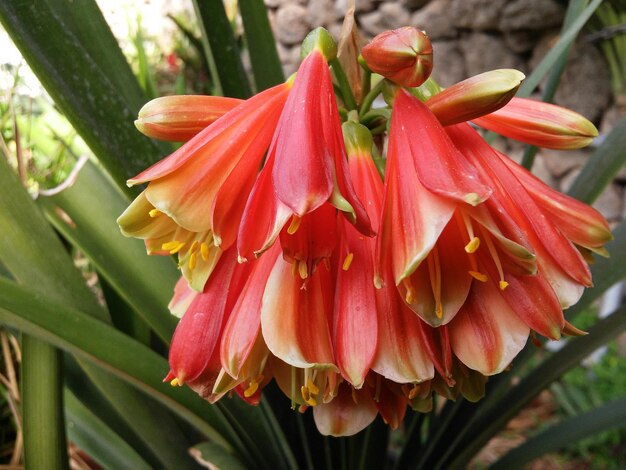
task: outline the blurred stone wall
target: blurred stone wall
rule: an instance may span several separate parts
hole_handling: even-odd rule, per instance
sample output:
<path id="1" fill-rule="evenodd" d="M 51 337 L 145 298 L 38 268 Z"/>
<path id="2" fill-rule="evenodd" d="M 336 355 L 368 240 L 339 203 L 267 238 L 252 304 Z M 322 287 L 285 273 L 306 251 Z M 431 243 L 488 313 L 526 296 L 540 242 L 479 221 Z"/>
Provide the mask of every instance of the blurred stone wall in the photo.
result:
<path id="1" fill-rule="evenodd" d="M 445 87 L 468 77 L 492 69 L 513 67 L 529 74 L 556 41 L 565 12 L 562 3 L 554 0 L 356 0 L 356 16 L 363 35 L 368 39 L 386 30 L 409 25 L 425 30 L 434 45 L 434 78 Z M 608 68 L 600 51 L 586 40 L 583 33 L 571 52 L 569 61 L 555 99 L 556 103 L 575 110 L 594 122 L 604 135 L 625 111 L 614 104 Z M 345 12 L 348 8 L 348 0 L 265 0 L 274 30 L 283 67 L 287 75 L 295 71 L 299 63 L 299 45 L 309 31 L 318 26 L 325 26 L 337 39 Z M 564 191 L 569 187 L 592 150 L 586 149 L 572 152 L 540 150 L 533 171 L 546 182 Z M 616 180 L 594 204 L 612 222 L 626 217 L 626 170 L 622 172 Z M 503 139 L 495 144 L 515 159 L 521 159 L 524 145 Z"/>

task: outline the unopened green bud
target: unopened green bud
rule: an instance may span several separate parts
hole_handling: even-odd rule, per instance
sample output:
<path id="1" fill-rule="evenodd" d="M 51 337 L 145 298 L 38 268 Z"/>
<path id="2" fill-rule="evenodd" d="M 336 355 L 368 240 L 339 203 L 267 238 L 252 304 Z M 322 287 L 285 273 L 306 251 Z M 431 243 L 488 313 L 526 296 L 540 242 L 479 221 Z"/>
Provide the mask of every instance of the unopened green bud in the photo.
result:
<path id="1" fill-rule="evenodd" d="M 337 45 L 332 35 L 323 27 L 318 27 L 309 33 L 304 40 L 301 47 L 301 57 L 304 58 L 308 56 L 313 50 L 319 50 L 323 55 L 327 61 L 331 61 L 337 57 Z"/>

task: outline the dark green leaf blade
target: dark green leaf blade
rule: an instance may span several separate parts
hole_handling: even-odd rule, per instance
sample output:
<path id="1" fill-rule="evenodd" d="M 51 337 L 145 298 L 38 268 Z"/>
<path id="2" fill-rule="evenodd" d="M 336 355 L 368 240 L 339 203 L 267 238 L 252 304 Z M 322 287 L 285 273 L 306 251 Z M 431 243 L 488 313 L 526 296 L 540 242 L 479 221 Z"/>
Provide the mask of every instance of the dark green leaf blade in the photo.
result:
<path id="1" fill-rule="evenodd" d="M 192 0 L 201 27 L 203 43 L 213 78 L 216 80 L 216 94 L 237 98 L 247 99 L 251 94 L 251 90 L 241 59 L 239 48 L 235 39 L 232 28 L 227 16 L 222 0 Z"/>
<path id="2" fill-rule="evenodd" d="M 263 0 L 239 0 L 239 7 L 244 27 L 244 32 L 254 75 L 257 93 L 285 81 L 273 33 L 269 21 L 266 8 Z"/>
<path id="3" fill-rule="evenodd" d="M 543 431 L 512 450 L 490 467 L 494 470 L 505 470 L 524 467 L 522 466 L 547 453 L 557 451 L 584 438 L 612 428 L 626 427 L 626 399 L 622 399 L 611 402 L 587 412 L 565 420 Z"/>
<path id="4" fill-rule="evenodd" d="M 626 163 L 626 116 L 619 121 L 606 138 L 602 144 L 592 155 L 568 191 L 569 195 L 590 204 L 597 198 L 620 170 Z"/>
<path id="5" fill-rule="evenodd" d="M 68 433 L 70 440 L 83 450 L 100 465 L 105 468 L 119 468 L 146 469 L 152 468 L 142 457 L 119 436 L 96 416 L 70 392 L 66 389 L 64 395 L 68 425 Z"/>
<path id="6" fill-rule="evenodd" d="M 79 37 L 75 36 L 59 14 L 45 0 L 16 0 L 8 2 L 0 2 L 0 20 L 7 31 L 41 82 L 73 126 L 77 130 L 117 183 L 125 191 L 129 191 L 124 184 L 125 180 L 141 171 L 157 160 L 160 155 L 159 148 L 154 143 L 137 132 L 133 124 L 137 111 L 130 107 L 114 82 L 107 77 L 116 71 L 102 69 L 93 59 Z"/>

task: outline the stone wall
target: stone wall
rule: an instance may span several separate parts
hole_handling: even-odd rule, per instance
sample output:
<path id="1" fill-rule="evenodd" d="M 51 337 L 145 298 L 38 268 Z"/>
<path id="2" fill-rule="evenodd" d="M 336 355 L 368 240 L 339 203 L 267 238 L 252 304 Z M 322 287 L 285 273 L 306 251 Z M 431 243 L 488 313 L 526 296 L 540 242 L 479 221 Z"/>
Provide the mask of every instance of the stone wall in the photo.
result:
<path id="1" fill-rule="evenodd" d="M 394 0 L 381 2 L 377 0 L 356 0 L 356 17 L 362 32 L 368 39 L 386 30 L 408 25 L 419 27 L 427 32 L 434 46 L 434 78 L 445 87 L 472 75 L 496 68 L 516 68 L 526 73 L 532 70 L 558 39 L 558 34 L 565 12 L 561 2 L 554 0 Z M 557 103 L 580 112 L 595 123 L 603 134 L 607 133 L 615 121 L 625 113 L 613 103 L 609 73 L 603 56 L 595 46 L 587 42 L 584 37 L 575 44 L 555 99 Z M 294 73 L 299 63 L 299 45 L 309 31 L 318 26 L 325 27 L 337 38 L 343 17 L 348 7 L 348 0 L 265 0 L 276 37 L 280 56 L 286 74 Z M 564 191 L 569 187 L 592 150 L 587 149 L 571 152 L 542 150 L 537 157 L 534 172 L 546 182 Z M 616 221 L 625 218 L 626 206 L 624 186 L 626 182 L 625 170 L 594 204 L 609 220 Z M 495 144 L 515 159 L 521 159 L 523 145 L 503 139 Z"/>

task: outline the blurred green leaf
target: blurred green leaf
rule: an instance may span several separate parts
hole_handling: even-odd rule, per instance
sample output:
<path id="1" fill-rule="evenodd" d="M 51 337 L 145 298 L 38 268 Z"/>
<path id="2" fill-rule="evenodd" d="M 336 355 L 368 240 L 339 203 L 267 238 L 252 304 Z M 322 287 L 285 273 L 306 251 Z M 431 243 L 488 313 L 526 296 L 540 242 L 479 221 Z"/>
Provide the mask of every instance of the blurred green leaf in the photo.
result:
<path id="1" fill-rule="evenodd" d="M 82 33 L 75 31 L 74 24 L 84 20 L 83 16 L 74 18 L 72 13 L 66 12 L 82 2 L 60 2 L 55 10 L 55 3 L 49 3 L 44 0 L 16 0 L 8 2 L 0 2 L 0 20 L 26 60 L 55 102 L 99 159 L 123 191 L 131 193 L 123 184 L 126 179 L 140 172 L 159 158 L 161 151 L 157 145 L 137 132 L 133 125 L 137 110 L 136 104 L 130 105 L 130 101 L 121 91 L 120 84 L 115 77 L 128 75 L 128 65 L 120 65 L 119 59 L 103 60 L 102 54 L 120 54 L 114 48 L 91 50 L 100 39 L 85 29 Z M 141 101 L 141 96 L 132 102 Z"/>
<path id="2" fill-rule="evenodd" d="M 574 366 L 596 349 L 626 330 L 626 305 L 600 321 L 590 329 L 587 336 L 570 339 L 564 347 L 546 359 L 518 384 L 512 387 L 510 391 L 500 398 L 483 403 L 481 409 L 467 425 L 448 446 L 448 450 L 440 460 L 437 468 L 444 468 L 461 466 L 468 461 L 513 417 L 536 396 L 552 382 Z"/>
<path id="3" fill-rule="evenodd" d="M 562 33 L 560 38 L 556 44 L 550 50 L 550 51 L 535 68 L 531 74 L 523 82 L 516 96 L 521 97 L 529 97 L 545 76 L 555 65 L 564 52 L 576 38 L 578 34 L 602 2 L 602 0 L 592 0 L 590 4 L 582 11 L 576 19 L 566 31 Z"/>
<path id="4" fill-rule="evenodd" d="M 191 455 L 205 468 L 216 468 L 222 470 L 245 470 L 246 466 L 241 463 L 233 454 L 227 451 L 222 447 L 210 442 L 204 442 L 194 446 L 190 450 Z"/>
<path id="5" fill-rule="evenodd" d="M 626 399 L 614 401 L 590 411 L 568 419 L 546 429 L 512 450 L 494 464 L 491 468 L 505 470 L 521 468 L 527 463 L 547 453 L 554 452 L 570 445 L 584 438 L 612 428 L 621 427 L 626 427 Z"/>
<path id="6" fill-rule="evenodd" d="M 601 146 L 593 153 L 568 191 L 569 195 L 589 204 L 593 202 L 611 182 L 619 171 L 623 168 L 626 163 L 626 116 L 618 122 L 605 139 Z"/>
<path id="7" fill-rule="evenodd" d="M 211 72 L 216 84 L 215 94 L 244 99 L 251 95 L 251 89 L 244 69 L 241 60 L 240 52 L 224 7 L 222 0 L 192 0 L 199 21 L 202 34 L 202 40 Z"/>
<path id="8" fill-rule="evenodd" d="M 284 81 L 284 76 L 278 54 L 274 37 L 263 0 L 239 0 L 239 7 L 244 27 L 244 32 L 252 66 L 257 92 L 267 89 Z"/>
<path id="9" fill-rule="evenodd" d="M 221 434 L 227 437 L 228 433 L 214 407 L 209 406 L 188 388 L 175 388 L 162 383 L 161 379 L 169 368 L 167 361 L 145 346 L 120 332 L 104 322 L 95 319 L 78 310 L 66 306 L 7 280 L 0 279 L 0 321 L 52 344 L 107 369 L 159 401 L 188 421 L 215 442 L 229 448 L 230 446 Z"/>
<path id="10" fill-rule="evenodd" d="M 85 163 L 73 185 L 50 197 L 39 197 L 38 202 L 43 208 L 54 227 L 91 259 L 97 269 L 128 304 L 135 310 L 166 344 L 170 342 L 177 320 L 168 311 L 167 306 L 179 274 L 170 257 L 148 257 L 144 245 L 140 240 L 126 238 L 122 236 L 115 221 L 128 205 L 129 201 L 117 190 L 110 180 L 93 163 Z"/>
<path id="11" fill-rule="evenodd" d="M 97 417 L 66 388 L 64 395 L 68 427 L 68 433 L 70 440 L 97 462 L 102 467 L 108 469 L 148 469 L 153 468 L 123 439 Z"/>

